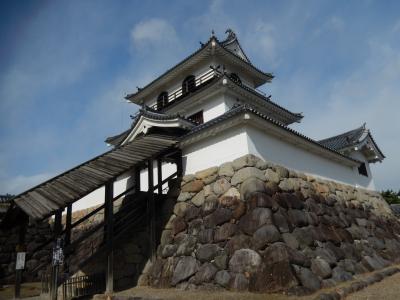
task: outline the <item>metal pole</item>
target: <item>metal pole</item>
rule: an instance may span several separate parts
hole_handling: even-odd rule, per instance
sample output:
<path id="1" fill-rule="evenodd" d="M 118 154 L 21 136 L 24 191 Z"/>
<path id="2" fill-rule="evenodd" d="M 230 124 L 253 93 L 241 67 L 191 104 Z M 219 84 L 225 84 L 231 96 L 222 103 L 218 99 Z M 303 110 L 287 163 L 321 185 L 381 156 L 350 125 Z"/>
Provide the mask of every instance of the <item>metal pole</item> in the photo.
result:
<path id="1" fill-rule="evenodd" d="M 107 258 L 107 262 L 106 285 L 106 292 L 109 294 L 113 293 L 113 282 L 114 284 L 113 275 L 113 217 L 113 182 L 111 181 L 105 185 L 105 225 L 106 232 Z"/>

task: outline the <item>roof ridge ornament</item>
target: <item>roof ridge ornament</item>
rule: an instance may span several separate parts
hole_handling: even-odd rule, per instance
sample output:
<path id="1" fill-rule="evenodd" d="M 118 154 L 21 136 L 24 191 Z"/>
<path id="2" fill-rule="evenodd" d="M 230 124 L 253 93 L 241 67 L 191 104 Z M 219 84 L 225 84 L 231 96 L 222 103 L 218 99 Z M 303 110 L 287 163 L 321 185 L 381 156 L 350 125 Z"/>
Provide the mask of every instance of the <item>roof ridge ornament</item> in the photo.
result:
<path id="1" fill-rule="evenodd" d="M 230 28 L 228 28 L 225 32 L 225 34 L 228 34 L 226 41 L 232 41 L 236 39 L 237 37 L 235 32 Z"/>

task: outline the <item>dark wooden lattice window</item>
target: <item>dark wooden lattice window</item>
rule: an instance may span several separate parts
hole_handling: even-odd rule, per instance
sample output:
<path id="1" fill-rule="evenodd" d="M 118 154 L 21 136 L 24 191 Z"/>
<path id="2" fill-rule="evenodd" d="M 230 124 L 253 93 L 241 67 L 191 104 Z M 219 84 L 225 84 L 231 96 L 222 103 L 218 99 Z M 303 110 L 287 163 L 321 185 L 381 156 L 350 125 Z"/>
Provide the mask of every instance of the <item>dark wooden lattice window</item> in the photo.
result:
<path id="1" fill-rule="evenodd" d="M 204 122 L 203 115 L 203 111 L 200 111 L 188 117 L 188 119 L 189 119 L 199 124 L 203 124 Z"/>
<path id="2" fill-rule="evenodd" d="M 188 75 L 184 80 L 182 84 L 182 94 L 184 95 L 189 93 L 195 90 L 196 86 L 195 81 L 195 76 L 193 75 Z"/>
<path id="3" fill-rule="evenodd" d="M 168 101 L 168 93 L 164 91 L 165 92 L 160 93 L 160 94 L 157 99 L 157 110 L 160 110 L 167 105 Z"/>
<path id="4" fill-rule="evenodd" d="M 367 170 L 366 165 L 367 164 L 363 163 L 358 167 L 358 170 L 359 174 L 364 176 L 368 177 L 368 173 Z"/>
<path id="5" fill-rule="evenodd" d="M 231 73 L 230 76 L 231 79 L 235 82 L 239 84 L 243 83 L 242 82 L 239 76 L 235 73 Z"/>

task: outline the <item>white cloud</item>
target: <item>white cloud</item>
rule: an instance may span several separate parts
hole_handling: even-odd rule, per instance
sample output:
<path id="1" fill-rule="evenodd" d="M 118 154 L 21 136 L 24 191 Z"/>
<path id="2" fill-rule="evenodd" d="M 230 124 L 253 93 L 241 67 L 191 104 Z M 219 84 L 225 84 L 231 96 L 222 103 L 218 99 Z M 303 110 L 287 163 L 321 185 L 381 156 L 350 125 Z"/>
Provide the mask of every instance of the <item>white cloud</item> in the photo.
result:
<path id="1" fill-rule="evenodd" d="M 176 32 L 173 26 L 165 20 L 156 18 L 143 21 L 135 25 L 131 32 L 131 37 L 134 45 L 138 47 L 157 44 L 173 44 L 178 40 Z"/>

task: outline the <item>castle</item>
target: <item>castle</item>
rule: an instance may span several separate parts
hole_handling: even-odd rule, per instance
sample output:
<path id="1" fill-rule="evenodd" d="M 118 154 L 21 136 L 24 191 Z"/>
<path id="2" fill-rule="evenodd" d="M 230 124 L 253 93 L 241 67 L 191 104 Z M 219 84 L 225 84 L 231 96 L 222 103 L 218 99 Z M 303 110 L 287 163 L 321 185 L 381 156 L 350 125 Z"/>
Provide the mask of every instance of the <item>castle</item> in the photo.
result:
<path id="1" fill-rule="evenodd" d="M 78 277 L 94 286 L 98 274 L 105 276 L 104 289 L 111 293 L 117 287 L 136 284 L 160 287 L 201 288 L 220 288 L 269 292 L 288 291 L 297 294 L 310 292 L 351 279 L 356 274 L 380 269 L 398 260 L 400 224 L 375 188 L 369 165 L 385 158 L 365 124 L 353 130 L 318 141 L 312 139 L 292 129 L 291 124 L 302 121 L 303 115 L 284 108 L 260 91 L 259 87 L 272 81 L 273 75 L 260 70 L 251 63 L 232 30 L 227 30 L 227 38 L 221 42 L 213 35 L 195 52 L 144 87 L 126 96 L 127 100 L 140 106 L 129 129 L 105 140 L 112 149 L 14 197 L 2 223 L 3 227 L 20 226 L 20 236 L 13 241 L 24 249 L 24 234 L 38 232 L 33 221 L 52 220 L 52 234 L 44 243 L 29 235 L 32 246 L 28 248 L 28 270 L 31 278 L 37 278 L 48 264 L 49 245 L 54 244 L 65 253 L 65 281 L 57 283 L 58 264 L 53 261 L 50 294 L 55 300 L 59 285 L 72 286 Z M 47 253 L 38 260 L 39 250 Z M 48 230 L 46 226 L 41 226 L 39 232 Z"/>

